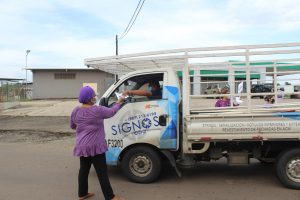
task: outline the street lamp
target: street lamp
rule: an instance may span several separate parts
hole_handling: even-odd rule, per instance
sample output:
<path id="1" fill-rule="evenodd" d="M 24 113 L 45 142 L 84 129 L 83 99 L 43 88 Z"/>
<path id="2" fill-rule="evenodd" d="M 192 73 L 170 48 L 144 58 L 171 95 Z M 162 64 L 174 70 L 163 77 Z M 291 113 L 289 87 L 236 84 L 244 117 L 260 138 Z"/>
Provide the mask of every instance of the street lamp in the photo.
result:
<path id="1" fill-rule="evenodd" d="M 25 98 L 27 98 L 27 58 L 28 54 L 32 51 L 30 50 L 26 50 L 26 68 L 25 66 L 26 73 L 26 77 L 25 90 Z"/>

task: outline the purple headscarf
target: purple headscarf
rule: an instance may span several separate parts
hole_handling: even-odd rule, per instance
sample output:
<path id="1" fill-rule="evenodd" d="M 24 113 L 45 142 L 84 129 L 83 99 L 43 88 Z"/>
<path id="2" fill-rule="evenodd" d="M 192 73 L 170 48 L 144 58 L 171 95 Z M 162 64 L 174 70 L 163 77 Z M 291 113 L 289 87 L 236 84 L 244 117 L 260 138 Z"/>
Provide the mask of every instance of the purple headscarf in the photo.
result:
<path id="1" fill-rule="evenodd" d="M 89 86 L 84 86 L 86 87 L 82 87 L 80 91 L 78 99 L 80 103 L 88 103 L 95 95 L 95 93 L 93 89 Z"/>

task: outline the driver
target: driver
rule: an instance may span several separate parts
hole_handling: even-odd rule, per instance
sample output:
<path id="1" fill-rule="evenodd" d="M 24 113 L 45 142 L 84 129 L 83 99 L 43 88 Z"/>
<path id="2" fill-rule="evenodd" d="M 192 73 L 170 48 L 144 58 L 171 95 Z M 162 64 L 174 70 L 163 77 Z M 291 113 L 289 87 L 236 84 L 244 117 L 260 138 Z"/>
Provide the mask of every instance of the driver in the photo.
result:
<path id="1" fill-rule="evenodd" d="M 130 90 L 124 91 L 122 95 L 125 96 L 131 96 L 135 95 L 140 96 L 147 96 L 149 100 L 150 99 L 161 99 L 162 97 L 162 90 L 158 81 L 154 80 L 155 81 L 149 81 L 148 88 L 148 90 Z"/>

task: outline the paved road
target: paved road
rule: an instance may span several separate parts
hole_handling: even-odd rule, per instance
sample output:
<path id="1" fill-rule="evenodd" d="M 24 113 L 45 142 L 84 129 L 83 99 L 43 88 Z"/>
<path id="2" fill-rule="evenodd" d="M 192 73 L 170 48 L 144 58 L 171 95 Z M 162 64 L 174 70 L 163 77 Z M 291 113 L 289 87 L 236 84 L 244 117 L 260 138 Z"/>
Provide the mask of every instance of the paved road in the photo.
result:
<path id="1" fill-rule="evenodd" d="M 255 162 L 249 166 L 241 167 L 229 167 L 222 161 L 216 163 L 204 164 L 197 169 L 187 170 L 183 170 L 183 178 L 177 178 L 175 173 L 171 168 L 166 167 L 158 182 L 150 184 L 137 184 L 129 182 L 121 173 L 120 168 L 110 168 L 109 172 L 112 184 L 116 193 L 122 195 L 128 200 L 137 200 L 141 199 L 145 200 L 162 199 L 172 200 L 176 199 L 189 200 L 196 200 L 200 199 L 207 200 L 272 200 L 300 200 L 300 191 L 287 189 L 280 185 L 274 175 L 272 166 L 265 165 Z M 0 200 L 67 200 L 76 199 L 78 160 L 71 155 L 73 144 L 73 138 L 69 137 L 63 139 L 44 142 L 18 142 L 14 143 L 6 142 L 0 142 Z M 96 176 L 95 171 L 92 170 L 90 176 L 90 191 L 96 192 L 96 197 L 90 200 L 103 199 Z"/>
<path id="2" fill-rule="evenodd" d="M 74 142 L 73 135 L 68 126 L 69 117 L 58 117 L 0 116 L 0 200 L 67 200 L 77 199 L 77 187 L 78 159 L 72 156 L 73 142 Z M 116 193 L 122 195 L 128 200 L 137 200 L 141 199 L 146 200 L 160 200 L 164 199 L 171 200 L 196 200 L 200 199 L 207 200 L 283 200 L 300 200 L 300 191 L 284 188 L 277 180 L 274 174 L 272 166 L 264 165 L 254 161 L 250 166 L 240 167 L 228 167 L 224 161 L 214 163 L 204 163 L 198 169 L 184 170 L 182 178 L 178 178 L 172 168 L 168 167 L 165 168 L 158 182 L 150 184 L 137 184 L 129 182 L 122 174 L 120 168 L 110 168 L 109 172 L 112 184 Z M 96 192 L 96 196 L 90 200 L 103 199 L 96 176 L 95 171 L 92 170 L 90 176 L 90 191 Z"/>

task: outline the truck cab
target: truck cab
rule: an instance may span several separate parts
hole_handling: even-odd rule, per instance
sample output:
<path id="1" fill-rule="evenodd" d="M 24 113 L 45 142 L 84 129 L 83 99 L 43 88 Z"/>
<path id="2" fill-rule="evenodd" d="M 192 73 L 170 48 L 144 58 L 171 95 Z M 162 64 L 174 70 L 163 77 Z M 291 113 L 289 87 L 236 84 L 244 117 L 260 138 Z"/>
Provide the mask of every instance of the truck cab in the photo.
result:
<path id="1" fill-rule="evenodd" d="M 107 145 L 109 149 L 106 155 L 108 165 L 117 165 L 121 158 L 123 168 L 132 167 L 129 171 L 134 172 L 139 177 L 138 181 L 148 181 L 152 177 L 146 174 L 150 172 L 152 168 L 160 169 L 156 165 L 161 161 L 151 162 L 152 158 L 147 157 L 155 155 L 162 150 L 177 151 L 179 147 L 179 136 L 178 132 L 179 122 L 179 105 L 181 98 L 179 83 L 176 73 L 172 70 L 166 68 L 158 70 L 144 70 L 137 72 L 124 75 L 113 85 L 107 90 L 100 101 L 101 105 L 111 107 L 118 99 L 117 94 L 129 90 L 147 90 L 149 81 L 155 81 L 159 82 L 162 91 L 162 95 L 160 99 L 143 96 L 131 96 L 127 98 L 125 103 L 115 116 L 104 121 Z M 145 153 L 141 154 L 140 149 L 142 148 Z M 128 151 L 133 155 L 129 157 Z M 123 170 L 128 172 L 128 168 Z M 138 152 L 140 154 L 134 154 Z"/>

